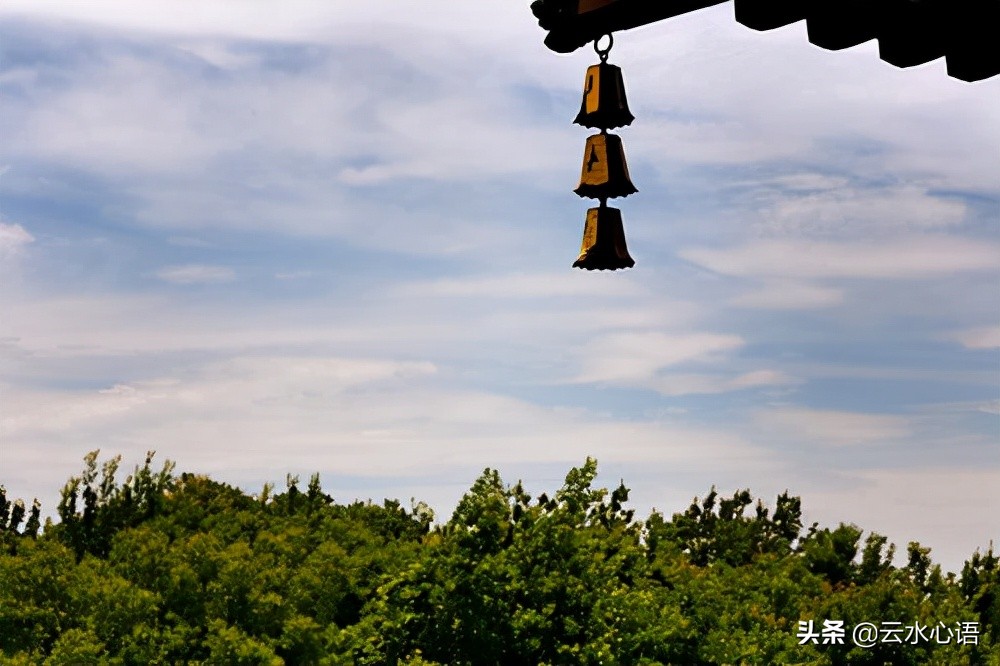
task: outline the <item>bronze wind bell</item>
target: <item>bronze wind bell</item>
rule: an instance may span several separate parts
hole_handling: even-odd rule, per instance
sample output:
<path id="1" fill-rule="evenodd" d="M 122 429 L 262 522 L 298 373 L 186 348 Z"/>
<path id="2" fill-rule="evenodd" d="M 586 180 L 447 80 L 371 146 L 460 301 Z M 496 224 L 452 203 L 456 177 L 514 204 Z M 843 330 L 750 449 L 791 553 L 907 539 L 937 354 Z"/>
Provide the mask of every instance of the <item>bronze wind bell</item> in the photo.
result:
<path id="1" fill-rule="evenodd" d="M 628 108 L 621 69 L 606 62 L 614 40 L 609 33 L 607 49 L 600 49 L 598 39 L 593 45 L 602 62 L 588 68 L 580 112 L 575 119 L 574 123 L 590 128 L 599 128 L 601 132 L 587 138 L 580 181 L 574 192 L 580 196 L 599 200 L 599 207 L 588 209 L 580 255 L 572 266 L 590 270 L 614 270 L 632 267 L 635 263 L 628 253 L 620 210 L 606 206 L 607 199 L 627 196 L 637 191 L 630 179 L 621 138 L 613 134 L 608 134 L 607 130 L 629 125 L 635 119 Z"/>

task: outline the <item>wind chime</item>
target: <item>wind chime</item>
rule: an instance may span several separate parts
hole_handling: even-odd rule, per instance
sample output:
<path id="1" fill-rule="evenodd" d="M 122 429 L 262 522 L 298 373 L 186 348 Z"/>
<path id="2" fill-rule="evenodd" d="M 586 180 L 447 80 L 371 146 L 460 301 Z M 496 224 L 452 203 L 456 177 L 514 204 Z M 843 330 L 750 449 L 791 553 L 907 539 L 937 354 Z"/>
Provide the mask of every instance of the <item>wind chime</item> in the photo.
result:
<path id="1" fill-rule="evenodd" d="M 615 270 L 633 267 L 635 263 L 628 253 L 620 209 L 607 207 L 607 199 L 627 196 L 638 191 L 630 179 L 621 138 L 613 134 L 608 134 L 607 130 L 630 125 L 634 118 L 628 108 L 621 69 L 606 62 L 613 43 L 612 35 L 608 34 L 608 46 L 604 49 L 599 48 L 600 38 L 594 41 L 594 48 L 600 58 L 600 63 L 590 66 L 587 71 L 581 109 L 574 122 L 587 128 L 600 128 L 600 133 L 587 137 L 580 182 L 574 192 L 580 196 L 599 200 L 599 207 L 588 209 L 580 254 L 572 266 L 589 270 Z"/>

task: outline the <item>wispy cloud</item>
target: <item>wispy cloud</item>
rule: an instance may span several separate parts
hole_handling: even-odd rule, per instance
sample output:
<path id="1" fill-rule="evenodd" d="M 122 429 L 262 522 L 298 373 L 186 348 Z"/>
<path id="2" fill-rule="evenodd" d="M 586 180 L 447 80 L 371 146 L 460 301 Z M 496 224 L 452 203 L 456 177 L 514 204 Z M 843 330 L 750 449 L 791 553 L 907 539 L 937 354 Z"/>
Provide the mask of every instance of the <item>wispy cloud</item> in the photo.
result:
<path id="1" fill-rule="evenodd" d="M 187 236 L 172 236 L 167 239 L 167 242 L 172 245 L 180 247 L 185 247 L 209 249 L 214 247 L 213 244 L 203 239 Z"/>
<path id="2" fill-rule="evenodd" d="M 74 74 L 69 84 L 38 86 L 31 101 L 14 99 L 11 105 L 31 104 L 10 151 L 57 160 L 115 179 L 135 180 L 137 175 L 171 174 L 195 195 L 205 190 L 203 177 L 220 174 L 234 159 L 253 172 L 251 184 L 227 181 L 232 199 L 267 188 L 272 195 L 283 194 L 294 184 L 285 164 L 292 154 L 321 170 L 325 185 L 369 186 L 393 180 L 417 178 L 450 181 L 473 181 L 489 177 L 524 176 L 527 170 L 546 180 L 561 164 L 557 156 L 576 142 L 530 120 L 510 75 L 472 96 L 465 93 L 482 46 L 455 43 L 454 48 L 467 54 L 422 52 L 419 70 L 403 49 L 368 29 L 369 39 L 349 47 L 336 37 L 333 46 L 309 46 L 308 58 L 293 68 L 265 44 L 241 45 L 240 53 L 253 53 L 260 62 L 251 77 L 228 69 L 223 73 L 194 65 L 187 42 L 177 46 L 162 38 L 157 58 L 128 38 L 107 47 L 107 51 L 71 64 Z M 229 53 L 226 42 L 216 42 L 213 50 L 204 46 L 198 50 Z M 256 155 L 251 165 L 240 158 L 249 149 Z M 437 72 L 433 80 L 424 73 L 428 68 Z M 286 45 L 290 51 L 303 45 Z"/>
<path id="3" fill-rule="evenodd" d="M 461 279 L 447 279 L 403 285 L 398 288 L 400 294 L 406 296 L 439 297 L 474 297 L 496 299 L 536 298 L 578 296 L 634 296 L 644 293 L 644 289 L 627 275 L 616 276 L 614 280 L 587 280 L 589 276 L 562 272 L 546 274 L 521 274 L 485 277 L 468 277 Z"/>
<path id="4" fill-rule="evenodd" d="M 291 271 L 289 272 L 280 272 L 274 274 L 275 279 L 282 280 L 298 280 L 312 277 L 317 274 L 313 271 Z"/>
<path id="5" fill-rule="evenodd" d="M 204 470 L 230 474 L 241 465 L 221 443 L 239 443 L 240 452 L 253 458 L 253 465 L 280 469 L 302 466 L 333 469 L 341 473 L 374 476 L 413 475 L 455 465 L 465 468 L 520 461 L 569 463 L 578 461 L 581 452 L 636 461 L 743 459 L 748 464 L 762 453 L 736 436 L 714 429 L 671 424 L 634 423 L 627 426 L 627 441 L 621 441 L 622 424 L 575 409 L 542 407 L 518 399 L 479 390 L 441 386 L 435 381 L 436 367 L 428 362 L 300 356 L 296 357 L 237 357 L 194 368 L 184 374 L 113 385 L 102 390 L 19 394 L 3 418 L 4 435 L 25 455 L 51 449 L 54 439 L 71 441 L 82 447 L 91 442 L 115 441 L 117 447 L 133 453 L 155 441 L 165 444 L 161 452 Z M 681 447 L 662 447 L 664 441 L 685 442 Z"/>
<path id="6" fill-rule="evenodd" d="M 401 36 L 415 32 L 421 35 L 456 23 L 464 28 L 464 41 L 503 44 L 502 35 L 518 24 L 533 23 L 529 13 L 505 11 L 503 0 L 486 0 L 473 6 L 457 8 L 449 3 L 429 3 L 419 8 L 405 8 L 384 0 L 332 7 L 309 0 L 289 0 L 283 12 L 277 13 L 265 3 L 248 3 L 237 0 L 216 0 L 202 7 L 177 6 L 169 1 L 151 0 L 143 4 L 143 12 L 122 12 L 115 0 L 97 0 L 84 4 L 63 0 L 7 0 L 3 9 L 8 15 L 29 17 L 46 20 L 69 21 L 109 28 L 121 32 L 182 38 L 185 45 L 211 58 L 212 52 L 205 53 L 204 41 L 222 38 L 259 40 L 273 42 L 301 41 L 317 43 L 358 34 L 359 28 L 377 25 L 384 30 L 370 30 L 373 35 L 385 34 L 386 43 L 402 43 Z M 418 43 L 416 48 L 422 53 L 431 50 L 434 45 Z M 408 10 L 405 21 L 400 21 L 400 13 Z"/>
<path id="7" fill-rule="evenodd" d="M 989 414 L 1000 416 L 1000 399 L 997 400 L 987 401 L 977 404 L 975 408 L 978 411 Z"/>
<path id="8" fill-rule="evenodd" d="M 628 385 L 647 384 L 662 369 L 689 361 L 704 361 L 739 348 L 745 344 L 740 336 L 713 333 L 669 334 L 654 331 L 617 333 L 597 337 L 586 345 L 580 353 L 582 369 L 575 382 L 603 382 Z"/>
<path id="9" fill-rule="evenodd" d="M 648 382 L 649 386 L 664 396 L 677 396 L 707 394 L 717 394 L 754 388 L 786 386 L 801 383 L 797 379 L 781 371 L 769 370 L 757 370 L 733 376 L 716 374 L 672 373 L 660 374 Z"/>
<path id="10" fill-rule="evenodd" d="M 231 268 L 223 266 L 203 265 L 192 264 L 166 267 L 156 272 L 156 277 L 163 281 L 180 285 L 225 283 L 234 281 L 236 277 L 235 272 Z"/>
<path id="11" fill-rule="evenodd" d="M 969 349 L 989 349 L 1000 348 L 1000 326 L 988 326 L 969 329 L 957 332 L 953 336 L 953 338 Z"/>
<path id="12" fill-rule="evenodd" d="M 783 310 L 827 308 L 843 303 L 844 297 L 842 289 L 820 286 L 803 282 L 795 282 L 776 280 L 766 281 L 761 288 L 744 293 L 732 299 L 731 303 L 739 307 L 748 308 Z"/>
<path id="13" fill-rule="evenodd" d="M 795 278 L 863 278 L 908 279 L 967 271 L 995 271 L 1000 264 L 1000 244 L 950 236 L 914 235 L 881 240 L 876 244 L 865 242 L 820 242 L 800 240 L 758 241 L 727 249 L 687 248 L 679 253 L 681 257 L 720 274 L 744 277 Z"/>
<path id="14" fill-rule="evenodd" d="M 20 250 L 26 245 L 34 241 L 34 237 L 29 233 L 20 225 L 0 222 L 0 257 L 12 255 Z"/>
<path id="15" fill-rule="evenodd" d="M 905 418 L 896 415 L 876 414 L 787 406 L 763 410 L 753 415 L 753 424 L 764 432 L 784 440 L 797 440 L 806 445 L 821 445 L 844 446 L 897 442 L 911 433 L 912 429 Z"/>
<path id="16" fill-rule="evenodd" d="M 946 413 L 977 412 L 1000 416 L 1000 398 L 990 400 L 963 402 L 955 402 L 924 406 L 922 410 L 929 413 L 942 412 Z"/>
<path id="17" fill-rule="evenodd" d="M 910 230 L 932 230 L 953 227 L 961 223 L 966 212 L 966 205 L 960 200 L 942 198 L 929 195 L 925 189 L 915 185 L 897 186 L 871 185 L 867 187 L 831 183 L 818 191 L 797 192 L 774 191 L 772 204 L 761 211 L 762 227 L 774 232 L 807 234 L 813 236 L 850 236 L 862 233 L 869 237 Z"/>

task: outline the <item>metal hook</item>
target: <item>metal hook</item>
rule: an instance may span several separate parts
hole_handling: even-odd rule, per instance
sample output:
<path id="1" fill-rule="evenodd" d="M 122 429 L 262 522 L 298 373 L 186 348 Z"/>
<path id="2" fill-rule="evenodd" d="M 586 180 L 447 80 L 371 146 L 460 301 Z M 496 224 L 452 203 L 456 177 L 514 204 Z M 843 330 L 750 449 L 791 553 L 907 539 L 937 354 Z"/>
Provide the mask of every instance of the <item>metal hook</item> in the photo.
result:
<path id="1" fill-rule="evenodd" d="M 594 50 L 599 55 L 601 62 L 607 62 L 608 57 L 613 45 L 613 36 L 611 32 L 594 40 Z M 608 44 L 606 48 L 602 49 L 599 46 L 600 41 L 605 35 L 608 39 Z"/>

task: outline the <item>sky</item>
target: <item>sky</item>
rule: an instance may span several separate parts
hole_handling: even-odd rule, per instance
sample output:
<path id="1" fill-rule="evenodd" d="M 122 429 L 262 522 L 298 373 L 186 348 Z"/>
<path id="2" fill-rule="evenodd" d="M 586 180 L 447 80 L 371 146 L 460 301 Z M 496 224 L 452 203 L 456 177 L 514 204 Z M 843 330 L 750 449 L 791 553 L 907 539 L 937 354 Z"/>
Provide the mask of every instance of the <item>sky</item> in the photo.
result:
<path id="1" fill-rule="evenodd" d="M 0 477 L 11 497 L 38 498 L 52 515 L 60 488 L 94 448 L 131 470 L 146 453 L 249 491 L 317 471 L 335 499 L 426 500 L 442 521 L 486 466 L 537 494 L 558 488 L 568 470 L 595 456 L 605 487 L 624 480 L 638 511 L 681 512 L 695 496 L 747 488 L 770 505 L 784 489 L 802 498 L 806 521 L 832 527 L 843 521 L 886 535 L 904 552 L 910 540 L 932 548 L 932 558 L 951 570 L 1000 537 L 1000 77 L 972 84 L 947 77 L 943 59 L 903 71 L 879 60 L 876 42 L 833 53 L 808 44 L 803 22 L 761 34 L 735 23 L 731 2 L 617 35 L 609 61 L 622 67 L 635 123 L 620 130 L 637 194 L 618 201 L 636 268 L 613 273 L 573 270 L 589 202 L 574 195 L 588 130 L 574 124 L 592 49 L 561 56 L 547 50 L 527 1 L 444 2 L 207 0 L 203 3 L 6 0 L 0 8 Z"/>

